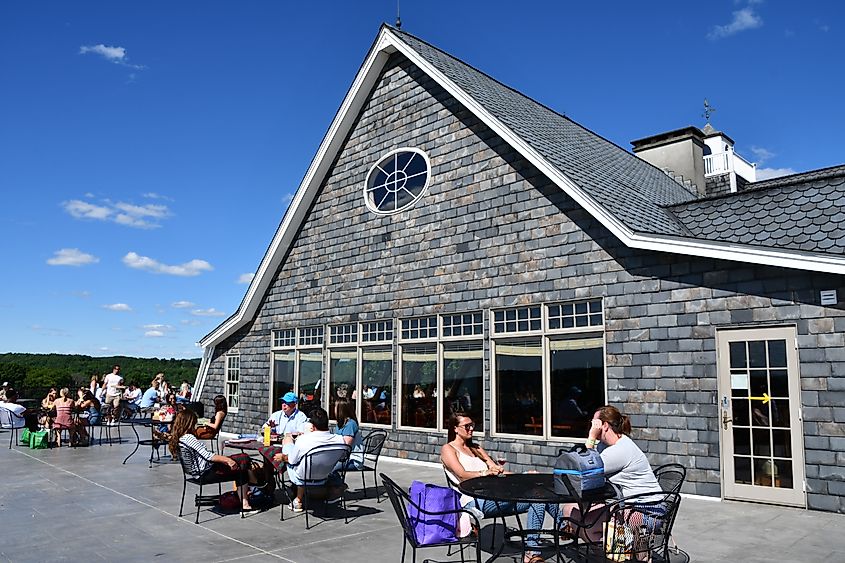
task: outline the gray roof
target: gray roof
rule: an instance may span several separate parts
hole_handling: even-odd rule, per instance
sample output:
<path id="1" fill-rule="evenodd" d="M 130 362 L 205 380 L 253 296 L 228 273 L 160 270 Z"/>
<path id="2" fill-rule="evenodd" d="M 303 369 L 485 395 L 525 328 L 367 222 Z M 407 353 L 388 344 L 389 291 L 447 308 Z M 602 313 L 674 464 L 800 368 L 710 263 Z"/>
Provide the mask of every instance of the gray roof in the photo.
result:
<path id="1" fill-rule="evenodd" d="M 674 214 L 696 238 L 761 246 L 841 255 L 845 254 L 845 165 L 750 184 L 742 191 L 724 196 L 704 199 L 670 207 Z"/>
<path id="2" fill-rule="evenodd" d="M 630 229 L 634 231 L 681 236 L 689 234 L 663 206 L 681 203 L 696 199 L 692 193 L 655 167 L 553 110 L 502 84 L 489 76 L 429 44 L 407 33 L 391 28 L 393 32 L 425 59 L 484 107 L 491 114 L 525 141 L 580 188 Z"/>

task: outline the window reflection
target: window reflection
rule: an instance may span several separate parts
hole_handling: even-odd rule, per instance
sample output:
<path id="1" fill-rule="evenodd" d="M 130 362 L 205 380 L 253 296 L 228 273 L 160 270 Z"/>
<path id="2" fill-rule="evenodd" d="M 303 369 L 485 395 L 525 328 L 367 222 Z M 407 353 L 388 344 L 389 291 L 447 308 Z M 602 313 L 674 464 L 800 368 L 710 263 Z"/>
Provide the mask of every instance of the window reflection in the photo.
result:
<path id="1" fill-rule="evenodd" d="M 293 390 L 294 382 L 295 360 L 295 351 L 277 352 L 273 355 L 274 360 L 273 365 L 273 387 L 271 401 L 272 407 L 271 411 L 274 412 L 281 409 L 281 404 L 280 397 L 286 393 Z"/>
<path id="2" fill-rule="evenodd" d="M 299 401 L 298 408 L 307 415 L 314 409 L 321 406 L 322 358 L 322 351 L 315 351 L 313 352 L 300 352 L 299 363 L 299 389 L 298 393 Z"/>
<path id="3" fill-rule="evenodd" d="M 436 344 L 427 346 L 403 347 L 402 352 L 401 425 L 429 428 L 436 428 L 437 424 L 436 399 L 437 393 L 437 353 Z"/>
<path id="4" fill-rule="evenodd" d="M 542 387 L 542 351 L 540 339 L 532 340 L 503 342 L 496 345 L 495 349 L 496 359 L 496 401 L 497 407 L 496 428 L 497 432 L 517 434 L 542 435 L 543 428 Z"/>
<path id="5" fill-rule="evenodd" d="M 344 398 L 352 401 L 356 414 L 358 411 L 358 394 L 356 386 L 357 378 L 357 350 L 329 350 L 329 413 L 333 419 L 335 403 L 338 398 Z"/>
<path id="6" fill-rule="evenodd" d="M 391 424 L 392 370 L 392 353 L 390 348 L 383 349 L 367 349 L 362 352 L 362 388 L 361 392 L 362 406 L 362 422 L 383 424 L 387 425 Z"/>
<path id="7" fill-rule="evenodd" d="M 443 395 L 443 426 L 446 427 L 448 418 L 455 412 L 466 412 L 473 419 L 477 431 L 482 431 L 484 426 L 483 417 L 483 347 L 482 342 L 466 344 L 449 344 L 444 347 L 443 370 L 443 379 L 445 391 Z"/>
<path id="8" fill-rule="evenodd" d="M 554 340 L 549 342 L 551 371 L 552 407 L 551 412 L 553 436 L 580 437 L 587 435 L 593 413 L 605 403 L 604 388 L 604 363 L 603 342 L 601 338 L 584 338 L 568 340 Z"/>

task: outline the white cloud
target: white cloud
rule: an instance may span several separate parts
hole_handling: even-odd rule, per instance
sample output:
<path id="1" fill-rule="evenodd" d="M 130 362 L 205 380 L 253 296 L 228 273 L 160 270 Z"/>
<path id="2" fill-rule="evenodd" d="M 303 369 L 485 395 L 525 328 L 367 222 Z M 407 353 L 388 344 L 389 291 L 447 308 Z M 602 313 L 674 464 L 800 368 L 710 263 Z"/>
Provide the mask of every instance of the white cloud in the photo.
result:
<path id="1" fill-rule="evenodd" d="M 178 301 L 171 304 L 172 307 L 177 309 L 190 308 L 195 306 L 195 303 L 189 301 L 181 300 L 182 301 Z"/>
<path id="2" fill-rule="evenodd" d="M 71 200 L 61 203 L 64 210 L 75 218 L 107 221 L 131 227 L 149 229 L 160 227 L 160 220 L 170 216 L 170 210 L 166 205 L 156 204 L 137 205 L 125 202 L 113 203 L 106 199 L 99 205 L 79 200 Z"/>
<path id="3" fill-rule="evenodd" d="M 80 266 L 100 262 L 99 258 L 81 251 L 76 248 L 64 248 L 54 252 L 54 256 L 46 261 L 48 265 L 59 266 Z"/>
<path id="4" fill-rule="evenodd" d="M 103 352 L 111 350 L 110 349 L 110 348 L 106 346 L 103 346 L 98 348 L 99 351 L 103 351 Z"/>
<path id="5" fill-rule="evenodd" d="M 78 54 L 93 54 L 98 55 L 110 62 L 138 70 L 146 68 L 145 66 L 130 63 L 126 53 L 126 49 L 122 47 L 107 46 L 103 44 L 88 46 L 81 46 Z"/>
<path id="6" fill-rule="evenodd" d="M 758 168 L 756 176 L 758 181 L 785 176 L 796 174 L 796 171 L 792 169 L 787 167 L 788 168 Z"/>
<path id="7" fill-rule="evenodd" d="M 83 290 L 79 291 L 75 291 L 71 292 L 71 294 L 82 299 L 86 299 L 90 298 L 91 294 L 91 292 L 87 290 Z"/>
<path id="8" fill-rule="evenodd" d="M 90 198 L 94 198 L 96 196 L 91 192 L 86 192 L 84 195 L 84 197 Z"/>
<path id="9" fill-rule="evenodd" d="M 753 9 L 750 6 L 733 12 L 733 19 L 729 24 L 714 26 L 707 35 L 708 39 L 715 40 L 731 36 L 746 30 L 762 27 L 763 21 L 759 15 L 755 14 Z"/>
<path id="10" fill-rule="evenodd" d="M 149 330 L 144 333 L 145 338 L 146 337 L 162 337 L 164 336 L 164 332 L 157 330 Z"/>
<path id="11" fill-rule="evenodd" d="M 250 284 L 255 275 L 254 273 L 245 273 L 240 275 L 237 281 L 238 284 Z"/>
<path id="12" fill-rule="evenodd" d="M 188 326 L 200 326 L 204 323 L 198 319 L 182 319 L 181 321 L 180 319 L 180 324 Z"/>
<path id="13" fill-rule="evenodd" d="M 195 316 L 206 317 L 221 317 L 226 315 L 226 313 L 219 311 L 212 307 L 208 309 L 195 309 L 191 311 L 191 314 Z"/>
<path id="14" fill-rule="evenodd" d="M 752 146 L 750 150 L 759 164 L 761 164 L 770 159 L 777 155 L 776 154 L 763 147 Z"/>
<path id="15" fill-rule="evenodd" d="M 149 192 L 142 194 L 142 197 L 149 199 L 172 201 L 174 201 L 172 198 L 155 192 Z"/>
<path id="16" fill-rule="evenodd" d="M 170 325 L 164 324 L 147 324 L 142 326 L 144 329 L 153 330 L 157 330 L 164 331 L 171 330 L 174 328 Z"/>
<path id="17" fill-rule="evenodd" d="M 123 259 L 123 263 L 131 268 L 143 270 L 158 274 L 164 274 L 187 277 L 200 275 L 203 271 L 210 271 L 214 269 L 206 260 L 194 259 L 179 265 L 167 265 L 145 256 L 141 256 L 134 252 L 129 252 Z"/>
<path id="18" fill-rule="evenodd" d="M 115 303 L 113 304 L 108 304 L 101 306 L 104 308 L 112 311 L 123 312 L 128 312 L 133 310 L 128 304 L 122 303 Z"/>

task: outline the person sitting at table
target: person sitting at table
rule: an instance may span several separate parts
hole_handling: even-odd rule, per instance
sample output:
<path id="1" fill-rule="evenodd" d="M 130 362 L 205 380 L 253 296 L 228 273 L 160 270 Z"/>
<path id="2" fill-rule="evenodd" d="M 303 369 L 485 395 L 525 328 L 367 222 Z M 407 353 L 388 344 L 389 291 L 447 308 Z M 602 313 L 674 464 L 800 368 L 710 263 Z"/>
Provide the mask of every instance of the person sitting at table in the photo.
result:
<path id="1" fill-rule="evenodd" d="M 57 398 L 58 393 L 55 387 L 51 387 L 47 394 L 41 403 L 41 414 L 38 419 L 41 426 L 48 429 L 51 428 L 55 415 L 55 409 L 54 404 Z"/>
<path id="2" fill-rule="evenodd" d="M 364 458 L 363 457 L 363 439 L 355 413 L 354 403 L 345 398 L 338 398 L 335 402 L 335 417 L 337 424 L 334 433 L 343 437 L 345 443 L 351 447 L 351 454 L 345 465 L 347 470 L 359 471 L 363 469 Z M 341 468 L 337 466 L 336 471 Z"/>
<path id="3" fill-rule="evenodd" d="M 149 413 L 156 410 L 156 404 L 159 402 L 160 398 L 159 390 L 160 384 L 157 379 L 153 379 L 150 384 L 150 386 L 143 394 L 140 403 L 141 412 L 145 413 Z"/>
<path id="4" fill-rule="evenodd" d="M 600 452 L 606 477 L 620 489 L 622 498 L 645 493 L 660 492 L 661 488 L 644 453 L 630 438 L 631 426 L 629 418 L 612 406 L 606 405 L 601 407 L 594 413 L 586 444 L 587 449 L 602 445 Z M 591 517 L 583 518 L 577 504 L 563 504 L 563 519 L 575 522 L 596 522 L 582 530 L 589 541 L 600 541 L 602 536 L 602 524 L 607 517 L 597 513 Z M 573 525 L 569 524 L 564 531 L 569 534 L 574 534 Z M 606 510 L 602 504 L 589 511 Z"/>
<path id="5" fill-rule="evenodd" d="M 51 428 L 56 432 L 56 446 L 61 448 L 61 430 L 68 430 L 70 441 L 72 445 L 76 445 L 79 440 L 78 427 L 77 423 L 73 420 L 73 413 L 76 406 L 76 402 L 69 397 L 69 388 L 62 388 L 59 393 L 59 398 L 56 399 L 55 406 L 56 415 Z"/>
<path id="6" fill-rule="evenodd" d="M 127 389 L 124 392 L 122 398 L 123 412 L 124 416 L 128 418 L 140 411 L 140 405 L 142 397 L 142 392 L 135 382 L 130 382 Z"/>
<path id="7" fill-rule="evenodd" d="M 83 413 L 87 413 L 87 417 L 80 418 L 80 422 L 78 427 L 81 441 L 90 443 L 90 437 L 88 427 L 98 426 L 102 423 L 101 416 L 101 404 L 90 390 L 82 390 L 82 397 L 77 402 L 77 409 Z"/>
<path id="8" fill-rule="evenodd" d="M 228 412 L 228 407 L 226 399 L 223 395 L 216 395 L 213 400 L 215 409 L 215 412 L 212 418 L 208 423 L 197 428 L 196 435 L 198 439 L 211 439 L 215 438 L 222 428 L 223 421 L 224 421 Z"/>
<path id="9" fill-rule="evenodd" d="M 242 505 L 242 516 L 257 511 L 250 505 L 246 489 L 249 481 L 249 472 L 252 467 L 252 460 L 248 454 L 242 453 L 227 456 L 211 453 L 195 435 L 195 430 L 197 422 L 197 414 L 188 408 L 177 413 L 173 421 L 168 443 L 169 448 L 177 457 L 181 455 L 180 446 L 188 447 L 196 452 L 199 472 L 203 473 L 210 468 L 217 475 L 223 477 L 231 477 L 237 485 Z"/>
<path id="10" fill-rule="evenodd" d="M 157 428 L 152 429 L 153 438 L 166 442 L 170 442 L 169 424 L 174 418 L 178 411 L 183 410 L 177 408 L 177 406 L 175 394 L 171 393 L 166 396 L 166 401 L 157 412 L 160 423 Z M 176 452 L 171 448 L 171 454 L 176 458 Z"/>
<path id="11" fill-rule="evenodd" d="M 297 408 L 298 399 L 296 394 L 289 391 L 279 398 L 282 402 L 280 411 L 274 411 L 261 428 L 269 426 L 272 432 L 280 435 L 290 433 L 296 434 L 303 432 L 303 426 L 308 420 L 308 416 Z"/>
<path id="12" fill-rule="evenodd" d="M 183 380 L 177 393 L 177 398 L 182 398 L 189 402 L 192 394 L 192 390 L 190 385 L 187 380 Z"/>
<path id="13" fill-rule="evenodd" d="M 450 480 L 456 483 L 475 477 L 490 475 L 501 475 L 505 470 L 493 460 L 484 449 L 473 441 L 473 434 L 475 426 L 469 413 L 456 412 L 449 418 L 447 443 L 442 446 L 440 458 Z M 545 516 L 544 512 L 549 512 L 557 522 L 557 506 L 531 503 L 500 502 L 478 499 L 462 494 L 460 501 L 462 507 L 481 512 L 485 518 L 516 513 L 528 513 L 527 529 L 542 529 Z M 542 563 L 544 560 L 537 549 L 539 537 L 536 533 L 526 536 L 527 549 L 524 556 L 524 563 Z"/>
<path id="14" fill-rule="evenodd" d="M 27 428 L 31 431 L 38 431 L 38 418 L 36 412 L 17 403 L 18 399 L 18 393 L 13 387 L 7 387 L 4 401 L 0 401 L 0 408 L 5 408 L 15 415 L 11 417 L 11 424 L 13 428 Z"/>
<path id="15" fill-rule="evenodd" d="M 274 464 L 286 463 L 288 476 L 297 489 L 296 496 L 291 503 L 290 507 L 293 512 L 300 512 L 304 510 L 303 506 L 305 470 L 302 460 L 305 455 L 316 447 L 332 444 L 346 444 L 344 437 L 329 432 L 328 413 L 323 409 L 319 407 L 311 410 L 311 416 L 309 420 L 314 427 L 313 431 L 301 435 L 295 441 L 289 433 L 285 434 L 282 447 L 282 452 L 274 455 L 273 460 Z M 326 480 L 328 498 L 327 502 L 331 503 L 338 502 L 341 498 L 343 491 L 336 473 L 332 472 Z M 310 482 L 309 485 L 320 485 L 320 482 Z"/>

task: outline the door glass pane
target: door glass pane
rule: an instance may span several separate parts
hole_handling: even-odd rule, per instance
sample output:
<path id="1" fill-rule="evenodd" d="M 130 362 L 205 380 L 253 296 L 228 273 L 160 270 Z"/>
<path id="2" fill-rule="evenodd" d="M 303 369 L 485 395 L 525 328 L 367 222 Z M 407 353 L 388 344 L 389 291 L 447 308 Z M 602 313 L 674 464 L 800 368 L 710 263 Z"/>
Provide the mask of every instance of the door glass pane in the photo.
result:
<path id="1" fill-rule="evenodd" d="M 754 458 L 754 471 L 755 485 L 769 487 L 778 486 L 782 486 L 782 474 L 778 462 L 768 458 Z M 791 462 L 790 465 L 790 472 L 791 470 Z"/>
<path id="2" fill-rule="evenodd" d="M 752 425 L 758 427 L 768 427 L 771 425 L 770 412 L 770 403 L 766 403 L 764 404 L 762 400 L 750 400 Z"/>
<path id="3" fill-rule="evenodd" d="M 749 367 L 754 368 L 763 368 L 767 367 L 766 341 L 748 341 Z"/>
<path id="4" fill-rule="evenodd" d="M 753 452 L 754 456 L 771 456 L 770 431 L 767 429 L 755 429 L 752 431 L 753 443 Z"/>
<path id="5" fill-rule="evenodd" d="M 786 340 L 768 340 L 769 360 L 769 367 L 774 368 L 787 366 L 786 353 Z"/>
<path id="6" fill-rule="evenodd" d="M 424 346 L 403 346 L 401 358 L 402 365 L 401 410 L 401 425 L 429 428 L 437 428 L 436 408 L 437 382 L 437 352 L 436 345 Z"/>
<path id="7" fill-rule="evenodd" d="M 776 457 L 791 458 L 791 434 L 789 430 L 772 430 L 773 454 Z"/>
<path id="8" fill-rule="evenodd" d="M 789 399 L 777 399 L 769 402 L 771 403 L 772 422 L 772 426 L 777 427 L 788 428 L 790 425 Z"/>
<path id="9" fill-rule="evenodd" d="M 585 338 L 574 340 L 556 340 L 549 343 L 550 351 L 552 402 L 551 406 L 552 428 L 552 435 L 564 437 L 581 437 L 587 435 L 590 425 L 590 421 L 595 410 L 605 404 L 603 339 L 599 338 Z"/>
<path id="10" fill-rule="evenodd" d="M 503 433 L 541 435 L 543 430 L 542 359 L 542 351 L 540 339 L 523 341 L 515 341 L 497 344 L 495 349 L 496 381 L 496 402 L 497 408 L 496 431 Z"/>
<path id="11" fill-rule="evenodd" d="M 750 382 L 748 372 L 745 370 L 731 370 L 731 387 L 732 391 L 731 393 L 733 397 L 747 397 L 749 393 Z"/>
<path id="12" fill-rule="evenodd" d="M 746 347 L 744 342 L 729 342 L 730 356 L 730 369 L 742 368 L 746 368 L 747 366 Z"/>
<path id="13" fill-rule="evenodd" d="M 749 401 L 746 399 L 732 399 L 732 404 L 733 424 L 740 426 L 750 426 L 749 407 Z"/>
<path id="14" fill-rule="evenodd" d="M 329 350 L 329 413 L 331 418 L 335 420 L 335 403 L 338 398 L 346 399 L 352 402 L 354 411 L 358 413 L 358 395 L 356 386 L 357 376 L 357 352 L 353 350 Z"/>
<path id="15" fill-rule="evenodd" d="M 475 424 L 478 431 L 483 430 L 483 344 L 479 342 L 464 344 L 447 344 L 444 349 L 443 366 L 443 383 L 445 390 L 443 394 L 443 427 L 447 428 L 447 420 L 453 413 L 461 411 L 469 414 Z"/>
<path id="16" fill-rule="evenodd" d="M 299 403 L 298 408 L 307 415 L 315 408 L 321 407 L 321 403 L 322 357 L 322 351 L 310 351 L 308 352 L 300 352 L 299 373 Z"/>
<path id="17" fill-rule="evenodd" d="M 775 472 L 774 486 L 782 488 L 793 488 L 793 483 L 792 460 L 774 460 Z"/>
<path id="18" fill-rule="evenodd" d="M 392 352 L 390 348 L 384 349 L 365 349 L 362 354 L 362 374 L 363 386 L 362 390 L 363 408 L 362 417 L 364 422 L 390 425 L 391 419 L 392 376 L 393 372 L 392 361 Z"/>
<path id="19" fill-rule="evenodd" d="M 767 370 L 758 370 L 750 370 L 750 382 L 751 394 L 752 396 L 761 397 L 765 394 L 769 394 L 769 388 L 768 383 Z"/>
<path id="20" fill-rule="evenodd" d="M 739 484 L 751 484 L 751 459 L 747 457 L 742 457 L 734 456 L 734 468 L 735 482 Z"/>
<path id="21" fill-rule="evenodd" d="M 750 430 L 747 428 L 739 428 L 733 427 L 734 453 L 749 455 L 751 454 L 751 449 Z"/>
<path id="22" fill-rule="evenodd" d="M 774 397 L 788 397 L 789 392 L 788 389 L 788 372 L 784 369 L 774 369 L 769 372 L 770 377 L 771 389 L 770 395 Z"/>
<path id="23" fill-rule="evenodd" d="M 273 354 L 273 374 L 272 411 L 274 412 L 281 409 L 281 402 L 280 397 L 289 391 L 293 391 L 295 360 L 295 351 L 279 352 Z"/>

